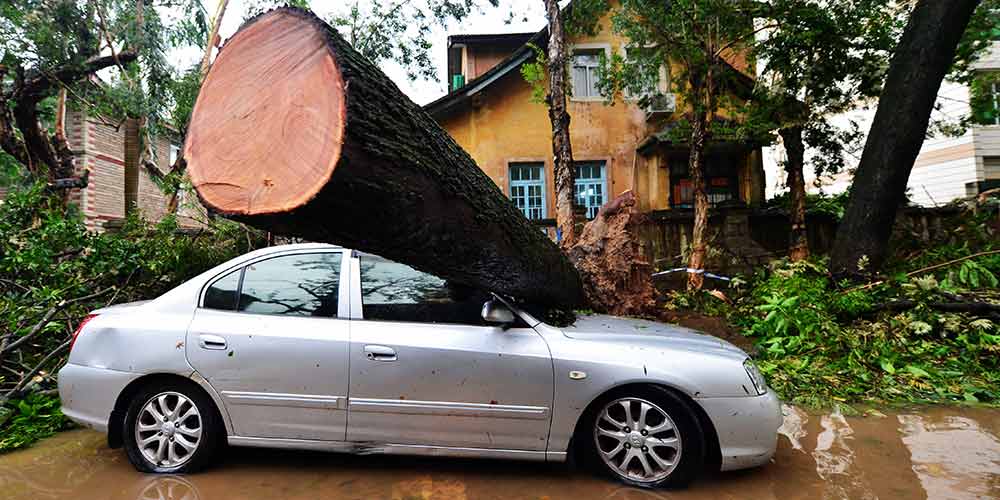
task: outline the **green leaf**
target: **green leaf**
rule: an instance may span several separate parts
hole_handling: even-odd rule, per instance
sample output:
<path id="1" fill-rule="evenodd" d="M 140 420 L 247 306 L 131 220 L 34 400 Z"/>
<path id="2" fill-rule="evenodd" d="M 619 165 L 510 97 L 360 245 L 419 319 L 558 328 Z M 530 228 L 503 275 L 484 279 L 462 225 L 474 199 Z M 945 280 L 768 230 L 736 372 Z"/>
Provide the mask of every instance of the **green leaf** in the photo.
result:
<path id="1" fill-rule="evenodd" d="M 891 360 L 883 359 L 880 361 L 880 365 L 883 370 L 890 374 L 895 374 L 896 370 Z"/>
<path id="2" fill-rule="evenodd" d="M 907 365 L 904 369 L 911 374 L 917 377 L 924 378 L 929 378 L 932 376 L 928 372 L 921 368 L 917 366 L 911 365 Z"/>

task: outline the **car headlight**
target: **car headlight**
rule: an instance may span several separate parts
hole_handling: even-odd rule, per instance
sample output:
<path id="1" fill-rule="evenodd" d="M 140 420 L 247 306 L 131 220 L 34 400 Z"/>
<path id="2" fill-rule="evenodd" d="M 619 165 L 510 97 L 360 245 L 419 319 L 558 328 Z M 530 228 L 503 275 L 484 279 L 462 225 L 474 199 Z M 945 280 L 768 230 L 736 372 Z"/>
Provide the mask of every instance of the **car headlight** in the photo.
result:
<path id="1" fill-rule="evenodd" d="M 753 361 L 749 357 L 744 361 L 743 365 L 756 391 L 757 395 L 764 395 L 767 391 L 767 385 L 763 375 Z"/>

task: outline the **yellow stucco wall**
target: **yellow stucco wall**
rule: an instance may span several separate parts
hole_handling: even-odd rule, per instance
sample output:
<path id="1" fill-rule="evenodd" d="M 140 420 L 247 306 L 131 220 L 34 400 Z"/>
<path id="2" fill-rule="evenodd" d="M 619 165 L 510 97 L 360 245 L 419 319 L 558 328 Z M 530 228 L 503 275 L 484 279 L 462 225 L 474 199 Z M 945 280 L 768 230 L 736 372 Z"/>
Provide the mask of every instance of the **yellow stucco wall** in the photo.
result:
<path id="1" fill-rule="evenodd" d="M 551 126 L 545 105 L 531 102 L 531 86 L 515 71 L 504 76 L 475 96 L 472 105 L 439 117 L 439 122 L 497 184 L 505 194 L 509 194 L 508 168 L 511 162 L 545 162 L 547 217 L 554 217 L 554 182 L 551 139 Z M 631 100 L 619 100 L 609 106 L 601 99 L 570 98 L 568 108 L 571 118 L 570 133 L 575 161 L 604 160 L 606 181 L 605 203 L 627 189 L 635 189 L 643 210 L 668 208 L 669 172 L 666 161 L 662 161 L 654 154 L 647 158 L 636 153 L 636 146 L 651 132 L 660 129 L 654 125 L 647 126 L 645 113 Z M 624 40 L 610 31 L 610 17 L 604 17 L 596 36 L 580 37 L 570 40 L 571 47 L 604 49 L 608 54 L 624 54 Z"/>

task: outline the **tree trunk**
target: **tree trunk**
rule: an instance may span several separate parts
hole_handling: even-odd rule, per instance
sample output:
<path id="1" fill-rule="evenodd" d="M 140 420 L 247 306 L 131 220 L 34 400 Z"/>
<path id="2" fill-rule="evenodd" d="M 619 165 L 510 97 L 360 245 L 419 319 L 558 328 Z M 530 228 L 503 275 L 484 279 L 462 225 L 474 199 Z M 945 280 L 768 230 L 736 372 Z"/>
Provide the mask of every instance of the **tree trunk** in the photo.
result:
<path id="1" fill-rule="evenodd" d="M 692 121 L 692 128 L 690 141 L 689 162 L 690 177 L 693 186 L 694 212 L 691 251 L 688 264 L 688 290 L 701 290 L 704 280 L 704 267 L 707 254 L 707 247 L 706 236 L 708 221 L 708 208 L 709 202 L 705 188 L 704 169 L 705 162 L 704 153 L 706 142 L 706 122 L 704 116 L 696 116 Z"/>
<path id="2" fill-rule="evenodd" d="M 805 217 L 805 184 L 803 171 L 804 159 L 804 149 L 801 126 L 794 126 L 779 130 L 779 134 L 782 138 L 787 157 L 784 167 L 787 174 L 786 183 L 789 189 L 790 209 L 789 219 L 791 227 L 789 245 L 789 259 L 794 262 L 806 260 L 809 256 L 808 236 Z"/>
<path id="3" fill-rule="evenodd" d="M 549 91 L 546 97 L 552 131 L 552 140 L 556 194 L 556 221 L 561 234 L 560 244 L 567 249 L 574 244 L 578 236 L 576 231 L 574 169 L 570 135 L 570 117 L 566 108 L 566 77 L 567 57 L 564 33 L 559 6 L 557 0 L 545 0 L 546 12 L 549 25 L 549 37 L 547 50 L 549 85 Z"/>
<path id="4" fill-rule="evenodd" d="M 979 0 L 919 0 L 914 7 L 902 37 L 895 51 L 861 160 L 855 176 L 845 217 L 839 226 L 831 258 L 831 271 L 835 277 L 863 280 L 879 270 L 886 257 L 888 243 L 897 210 L 904 201 L 907 181 L 922 144 L 940 85 L 952 62 L 957 46 Z"/>
<path id="5" fill-rule="evenodd" d="M 232 218 L 275 233 L 338 244 L 378 254 L 453 281 L 555 307 L 575 307 L 582 303 L 582 285 L 577 271 L 556 246 L 523 215 L 435 121 L 404 95 L 383 73 L 349 45 L 334 29 L 309 12 L 286 6 L 250 20 L 226 43 L 206 76 L 193 111 L 184 153 L 192 183 L 206 206 Z"/>

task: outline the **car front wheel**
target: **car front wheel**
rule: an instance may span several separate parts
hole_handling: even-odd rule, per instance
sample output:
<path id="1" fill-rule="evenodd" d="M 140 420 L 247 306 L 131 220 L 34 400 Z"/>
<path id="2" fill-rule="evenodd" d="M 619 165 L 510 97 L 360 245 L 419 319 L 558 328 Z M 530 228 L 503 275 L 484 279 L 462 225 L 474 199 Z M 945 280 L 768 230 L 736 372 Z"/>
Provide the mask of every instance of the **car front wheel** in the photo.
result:
<path id="1" fill-rule="evenodd" d="M 592 418 L 591 428 L 593 453 L 596 457 L 597 466 L 612 476 L 628 484 L 641 487 L 682 486 L 690 482 L 703 465 L 703 439 L 698 422 L 684 402 L 668 392 L 651 388 L 612 396 L 597 406 L 597 412 Z"/>
<path id="2" fill-rule="evenodd" d="M 123 440 L 128 458 L 135 468 L 142 472 L 173 473 L 193 472 L 205 466 L 210 461 L 219 445 L 221 434 L 217 415 L 212 402 L 201 392 L 185 384 L 171 383 L 148 387 L 138 393 L 131 402 L 126 414 Z"/>

